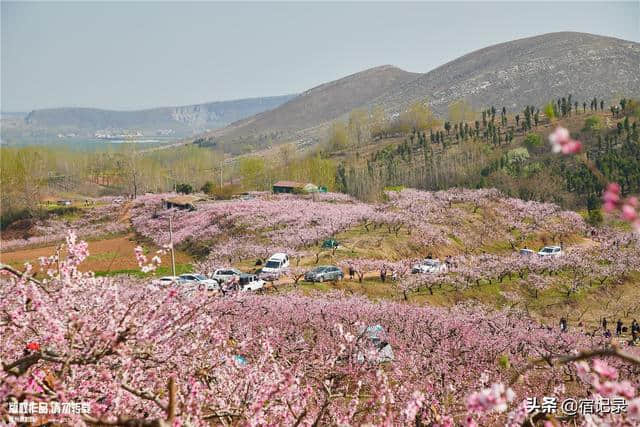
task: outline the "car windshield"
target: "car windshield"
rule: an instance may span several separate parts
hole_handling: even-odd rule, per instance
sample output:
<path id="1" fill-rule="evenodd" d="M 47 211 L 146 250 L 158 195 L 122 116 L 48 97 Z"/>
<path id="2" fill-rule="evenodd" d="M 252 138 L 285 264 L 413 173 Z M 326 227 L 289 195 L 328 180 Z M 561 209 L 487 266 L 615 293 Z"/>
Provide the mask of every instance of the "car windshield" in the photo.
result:
<path id="1" fill-rule="evenodd" d="M 423 264 L 426 266 L 436 266 L 440 264 L 436 261 L 432 260 L 425 260 Z"/>
<path id="2" fill-rule="evenodd" d="M 546 253 L 550 253 L 554 251 L 553 250 L 552 248 L 544 248 L 542 251 L 542 252 Z"/>
<path id="3" fill-rule="evenodd" d="M 206 280 L 206 277 L 204 275 L 200 274 L 197 274 L 193 276 L 198 280 Z"/>
<path id="4" fill-rule="evenodd" d="M 270 268 L 279 268 L 280 266 L 280 262 L 278 261 L 268 261 L 265 267 Z"/>

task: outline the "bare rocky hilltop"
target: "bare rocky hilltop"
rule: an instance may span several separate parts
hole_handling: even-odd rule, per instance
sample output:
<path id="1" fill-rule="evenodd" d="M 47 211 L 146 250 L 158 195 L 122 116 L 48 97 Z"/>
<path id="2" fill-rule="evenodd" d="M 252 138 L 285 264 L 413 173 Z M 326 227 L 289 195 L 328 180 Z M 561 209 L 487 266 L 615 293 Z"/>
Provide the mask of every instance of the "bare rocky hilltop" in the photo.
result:
<path id="1" fill-rule="evenodd" d="M 441 117 L 446 118 L 448 106 L 454 101 L 463 99 L 469 102 L 478 110 L 493 105 L 499 108 L 505 106 L 511 112 L 519 112 L 527 105 L 541 106 L 550 101 L 571 94 L 573 99 L 581 102 L 595 98 L 608 100 L 622 96 L 640 96 L 640 43 L 585 33 L 559 32 L 515 40 L 474 51 L 424 74 L 409 73 L 393 66 L 384 66 L 371 69 L 316 87 L 294 98 L 275 109 L 242 120 L 203 136 L 200 140 L 229 144 L 251 142 L 254 147 L 266 141 L 295 140 L 302 142 L 321 138 L 323 126 L 338 118 L 344 118 L 348 112 L 356 108 L 371 108 L 379 104 L 390 114 L 405 110 L 410 103 L 426 100 Z"/>
<path id="2" fill-rule="evenodd" d="M 356 108 L 369 104 L 387 91 L 391 91 L 417 78 L 421 74 L 408 72 L 390 65 L 385 65 L 366 70 L 328 83 L 323 84 L 308 90 L 276 108 L 239 121 L 217 132 L 212 132 L 213 136 L 225 135 L 227 139 L 271 132 L 286 135 L 299 130 L 312 128 L 333 120 L 347 113 Z"/>
<path id="3" fill-rule="evenodd" d="M 607 100 L 619 96 L 640 95 L 640 43 L 590 34 L 571 32 L 560 32 L 520 39 L 495 45 L 472 52 L 437 68 L 400 87 L 386 93 L 373 103 L 383 105 L 388 111 L 400 111 L 414 101 L 427 99 L 434 110 L 442 114 L 446 113 L 448 105 L 458 99 L 465 99 L 478 109 L 492 105 L 506 107 L 511 111 L 519 111 L 527 105 L 541 106 L 553 99 L 571 94 L 574 100 L 583 100 L 595 97 Z"/>

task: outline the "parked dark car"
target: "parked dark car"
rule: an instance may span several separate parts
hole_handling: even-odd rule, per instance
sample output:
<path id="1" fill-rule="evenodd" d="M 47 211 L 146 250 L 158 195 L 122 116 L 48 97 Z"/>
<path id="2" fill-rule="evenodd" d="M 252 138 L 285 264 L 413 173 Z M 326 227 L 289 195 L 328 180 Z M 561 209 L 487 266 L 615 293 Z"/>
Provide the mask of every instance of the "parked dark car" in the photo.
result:
<path id="1" fill-rule="evenodd" d="M 323 248 L 334 249 L 339 247 L 339 243 L 337 240 L 333 239 L 328 239 L 324 241 L 322 245 Z"/>
<path id="2" fill-rule="evenodd" d="M 339 267 L 333 266 L 319 266 L 310 271 L 305 274 L 305 281 L 317 282 L 332 281 L 341 280 L 344 276 L 343 272 Z"/>

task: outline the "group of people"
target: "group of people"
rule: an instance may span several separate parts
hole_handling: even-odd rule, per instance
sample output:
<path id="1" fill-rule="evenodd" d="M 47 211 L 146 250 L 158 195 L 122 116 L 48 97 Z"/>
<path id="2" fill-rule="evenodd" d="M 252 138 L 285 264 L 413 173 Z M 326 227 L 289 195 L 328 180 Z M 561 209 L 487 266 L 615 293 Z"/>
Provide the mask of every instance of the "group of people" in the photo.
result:
<path id="1" fill-rule="evenodd" d="M 386 266 L 383 266 L 380 271 L 380 277 L 383 284 L 386 280 L 388 274 L 389 274 Z M 393 281 L 397 281 L 398 275 L 397 270 L 393 269 L 391 269 L 391 277 Z"/>
<path id="2" fill-rule="evenodd" d="M 631 341 L 635 343 L 638 338 L 640 338 L 640 325 L 636 319 L 633 319 L 630 326 L 631 330 Z M 629 330 L 624 324 L 620 318 L 616 323 L 616 336 L 618 337 Z M 602 328 L 606 337 L 611 337 L 611 333 L 607 327 L 607 318 L 603 316 L 602 321 Z"/>
<path id="3" fill-rule="evenodd" d="M 386 282 L 387 277 L 389 274 L 388 268 L 387 266 L 383 266 L 380 270 L 380 278 L 383 283 Z M 355 268 L 351 265 L 349 265 L 348 270 L 348 272 L 350 280 L 353 280 L 353 278 L 356 273 Z M 396 281 L 398 278 L 398 274 L 397 270 L 393 269 L 392 268 L 390 273 L 392 281 Z"/>
<path id="4" fill-rule="evenodd" d="M 640 339 L 640 325 L 635 318 L 633 319 L 630 325 L 631 340 L 629 341 L 633 344 L 635 344 L 636 340 Z M 629 330 L 622 320 L 618 319 L 616 322 L 615 334 L 618 338 Z M 608 327 L 608 322 L 605 316 L 601 322 L 603 334 L 606 338 L 611 338 L 612 334 Z"/>
<path id="5" fill-rule="evenodd" d="M 635 319 L 632 320 L 629 328 L 625 326 L 623 320 L 618 319 L 615 324 L 615 336 L 620 337 L 627 332 L 631 332 L 631 338 L 629 342 L 630 345 L 635 345 L 636 341 L 640 341 L 640 323 Z M 604 338 L 611 338 L 612 334 L 608 327 L 608 320 L 604 316 L 601 321 L 601 325 Z M 560 319 L 559 325 L 562 332 L 566 332 L 568 329 L 568 322 L 567 318 L 563 316 Z M 579 327 L 583 326 L 581 321 L 578 325 Z"/>

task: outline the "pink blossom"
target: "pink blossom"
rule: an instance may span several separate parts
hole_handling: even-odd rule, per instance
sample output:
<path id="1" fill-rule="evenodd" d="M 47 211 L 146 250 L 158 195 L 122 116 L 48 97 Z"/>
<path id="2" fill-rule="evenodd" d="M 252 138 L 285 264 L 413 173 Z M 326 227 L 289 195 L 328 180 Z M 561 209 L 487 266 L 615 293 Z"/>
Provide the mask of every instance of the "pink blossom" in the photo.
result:
<path id="1" fill-rule="evenodd" d="M 404 411 L 405 418 L 408 423 L 414 422 L 415 417 L 418 412 L 422 407 L 424 403 L 425 397 L 423 393 L 419 391 L 415 391 L 412 396 L 412 399 L 408 403 Z"/>
<path id="2" fill-rule="evenodd" d="M 593 370 L 599 375 L 604 378 L 613 380 L 617 379 L 618 375 L 617 369 L 608 365 L 607 363 L 600 359 L 595 359 L 593 362 Z"/>
<path id="3" fill-rule="evenodd" d="M 636 398 L 628 402 L 628 406 L 627 410 L 628 416 L 630 420 L 639 421 L 640 421 L 640 398 Z"/>
<path id="4" fill-rule="evenodd" d="M 603 207 L 605 211 L 609 213 L 613 212 L 616 208 L 620 200 L 620 188 L 619 184 L 615 183 L 609 183 L 603 195 L 603 200 L 604 202 Z"/>
<path id="5" fill-rule="evenodd" d="M 623 205 L 621 209 L 621 217 L 625 220 L 631 222 L 635 221 L 638 217 L 638 213 L 636 211 L 637 199 L 633 197 L 628 199 Z"/>
<path id="6" fill-rule="evenodd" d="M 471 411 L 481 413 L 485 413 L 493 411 L 500 412 L 506 411 L 508 403 L 514 399 L 515 395 L 511 388 L 505 388 L 504 384 L 500 383 L 494 383 L 491 387 L 475 393 L 471 394 L 467 400 L 467 408 Z"/>
<path id="7" fill-rule="evenodd" d="M 580 152 L 582 147 L 581 143 L 579 141 L 571 139 L 569 132 L 566 128 L 558 127 L 554 132 L 549 135 L 549 140 L 552 146 L 552 151 L 555 153 L 572 154 L 576 154 Z"/>

